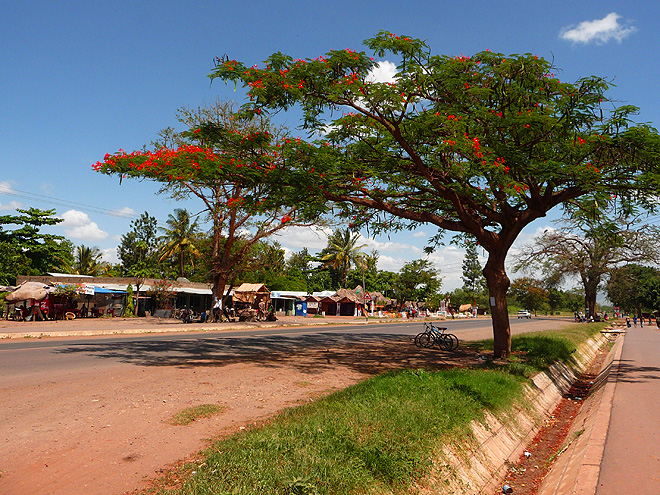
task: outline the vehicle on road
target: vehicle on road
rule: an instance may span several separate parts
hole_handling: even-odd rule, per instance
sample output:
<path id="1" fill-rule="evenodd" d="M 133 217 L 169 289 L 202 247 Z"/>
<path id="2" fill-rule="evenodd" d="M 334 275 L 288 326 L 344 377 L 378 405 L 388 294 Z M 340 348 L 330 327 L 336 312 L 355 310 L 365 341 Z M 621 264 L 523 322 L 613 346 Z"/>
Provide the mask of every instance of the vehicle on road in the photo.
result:
<path id="1" fill-rule="evenodd" d="M 519 312 L 518 310 L 517 316 L 519 319 L 524 318 L 532 319 L 531 318 L 531 313 L 527 310 L 520 310 Z"/>

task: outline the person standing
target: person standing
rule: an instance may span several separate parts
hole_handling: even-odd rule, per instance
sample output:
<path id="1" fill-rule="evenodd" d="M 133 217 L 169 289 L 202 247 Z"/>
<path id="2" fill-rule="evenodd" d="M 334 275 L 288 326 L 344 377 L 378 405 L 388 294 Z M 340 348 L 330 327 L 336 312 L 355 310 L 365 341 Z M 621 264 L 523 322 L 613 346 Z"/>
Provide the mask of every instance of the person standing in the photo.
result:
<path id="1" fill-rule="evenodd" d="M 637 316 L 634 316 L 633 319 L 633 324 L 636 329 L 637 326 Z"/>

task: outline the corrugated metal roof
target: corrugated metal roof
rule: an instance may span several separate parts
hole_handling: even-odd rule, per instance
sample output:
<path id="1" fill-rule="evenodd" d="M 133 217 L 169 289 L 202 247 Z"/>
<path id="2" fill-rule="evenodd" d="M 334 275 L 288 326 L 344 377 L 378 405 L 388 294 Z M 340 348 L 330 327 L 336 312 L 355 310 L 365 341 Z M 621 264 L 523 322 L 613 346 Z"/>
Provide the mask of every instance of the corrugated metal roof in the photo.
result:
<path id="1" fill-rule="evenodd" d="M 174 287 L 170 290 L 177 293 L 182 293 L 202 295 L 212 295 L 212 290 L 210 289 L 189 288 L 187 287 Z"/>

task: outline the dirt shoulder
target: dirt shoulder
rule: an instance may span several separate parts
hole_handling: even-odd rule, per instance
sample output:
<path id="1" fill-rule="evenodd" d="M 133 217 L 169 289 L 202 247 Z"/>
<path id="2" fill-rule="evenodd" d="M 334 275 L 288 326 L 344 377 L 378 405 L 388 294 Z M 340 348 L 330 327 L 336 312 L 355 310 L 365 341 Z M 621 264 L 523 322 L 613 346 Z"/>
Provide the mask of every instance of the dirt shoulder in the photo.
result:
<path id="1" fill-rule="evenodd" d="M 286 338 L 244 339 L 237 346 L 235 340 L 219 339 L 202 347 L 195 341 L 180 342 L 165 352 L 157 347 L 106 345 L 69 349 L 73 359 L 94 357 L 99 363 L 78 371 L 63 369 L 53 373 L 36 373 L 4 379 L 0 390 L 3 400 L 0 404 L 0 492 L 5 494 L 48 493 L 55 495 L 123 493 L 141 487 L 161 469 L 205 447 L 211 438 L 230 433 L 251 422 L 349 385 L 387 369 L 412 366 L 443 367 L 471 363 L 476 356 L 462 353 L 447 356 L 413 347 L 409 338 L 377 336 L 345 337 L 336 335 L 330 336 Z M 199 420 L 188 426 L 172 426 L 167 422 L 175 413 L 190 406 L 208 403 L 225 405 L 225 412 L 211 418 Z"/>

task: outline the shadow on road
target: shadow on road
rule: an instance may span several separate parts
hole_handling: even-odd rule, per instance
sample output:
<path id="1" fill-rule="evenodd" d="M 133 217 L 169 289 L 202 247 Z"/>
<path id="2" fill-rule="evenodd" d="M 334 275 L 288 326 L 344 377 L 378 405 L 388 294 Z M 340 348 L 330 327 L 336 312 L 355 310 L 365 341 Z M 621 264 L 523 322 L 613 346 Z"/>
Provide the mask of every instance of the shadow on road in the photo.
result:
<path id="1" fill-rule="evenodd" d="M 648 366 L 640 366 L 634 365 L 635 361 L 627 360 L 621 360 L 619 364 L 617 379 L 618 382 L 635 383 L 640 383 L 660 379 L 660 367 Z"/>
<path id="2" fill-rule="evenodd" d="M 111 359 L 139 366 L 170 366 L 186 368 L 199 367 L 220 367 L 238 363 L 250 363 L 268 367 L 293 366 L 306 373 L 316 373 L 338 365 L 345 366 L 361 373 L 377 374 L 390 369 L 409 368 L 439 369 L 476 363 L 477 354 L 472 350 L 461 349 L 450 352 L 433 349 L 422 349 L 415 346 L 411 335 L 325 333 L 293 337 L 277 336 L 222 338 L 168 341 L 146 341 L 90 344 L 71 346 L 55 351 L 63 354 L 85 353 L 103 359 Z"/>

